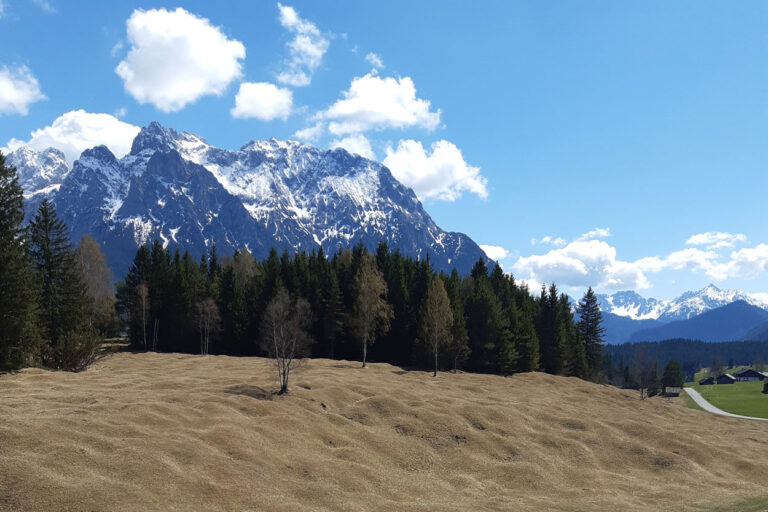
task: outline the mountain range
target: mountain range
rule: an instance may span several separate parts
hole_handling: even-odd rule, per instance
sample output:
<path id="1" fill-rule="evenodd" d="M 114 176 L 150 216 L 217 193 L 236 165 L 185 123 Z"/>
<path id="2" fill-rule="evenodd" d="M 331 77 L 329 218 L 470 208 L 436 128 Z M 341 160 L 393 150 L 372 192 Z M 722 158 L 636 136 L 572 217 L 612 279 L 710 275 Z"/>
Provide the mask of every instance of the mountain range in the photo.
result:
<path id="1" fill-rule="evenodd" d="M 480 247 L 465 234 L 441 230 L 428 214 L 413 191 L 396 180 L 384 165 L 340 149 L 324 150 L 291 141 L 265 140 L 249 142 L 236 151 L 216 148 L 197 135 L 166 128 L 153 121 L 135 137 L 130 153 L 119 159 L 104 145 L 86 150 L 69 168 L 62 152 L 54 147 L 38 152 L 24 145 L 7 155 L 7 162 L 17 167 L 26 202 L 27 218 L 32 214 L 45 196 L 52 200 L 75 241 L 87 233 L 100 243 L 111 268 L 119 278 L 129 269 L 137 247 L 159 239 L 165 247 L 188 250 L 194 257 L 209 251 L 214 243 L 220 254 L 232 254 L 236 249 L 247 248 L 255 257 L 264 258 L 272 247 L 290 252 L 323 249 L 327 254 L 361 243 L 372 250 L 383 240 L 392 249 L 415 258 L 428 258 L 436 269 L 466 274 L 479 258 L 490 261 Z"/>
<path id="2" fill-rule="evenodd" d="M 708 341 L 759 340 L 768 338 L 768 301 L 761 295 L 752 295 L 736 290 L 723 290 L 711 284 L 700 290 L 686 292 L 674 299 L 664 300 L 645 298 L 633 291 L 623 291 L 610 295 L 598 295 L 598 302 L 603 313 L 603 324 L 606 330 L 605 340 L 610 343 L 653 341 L 675 338 L 684 338 Z M 758 329 L 765 323 L 765 334 Z"/>

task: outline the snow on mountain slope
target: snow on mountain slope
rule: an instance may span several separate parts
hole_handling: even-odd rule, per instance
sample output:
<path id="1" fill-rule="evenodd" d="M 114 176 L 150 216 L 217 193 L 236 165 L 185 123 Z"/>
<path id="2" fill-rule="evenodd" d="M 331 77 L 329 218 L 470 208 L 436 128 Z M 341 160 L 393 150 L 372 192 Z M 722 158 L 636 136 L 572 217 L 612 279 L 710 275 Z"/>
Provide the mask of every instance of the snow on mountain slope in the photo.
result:
<path id="1" fill-rule="evenodd" d="M 739 301 L 768 310 L 768 301 L 763 294 L 749 294 L 736 290 L 723 290 L 711 284 L 699 291 L 689 291 L 672 300 L 659 300 L 651 298 L 647 299 L 632 291 L 626 291 L 618 292 L 612 295 L 598 295 L 601 310 L 618 316 L 630 318 L 634 320 L 646 320 L 651 319 L 666 322 L 689 319 L 711 310 Z"/>
<path id="2" fill-rule="evenodd" d="M 157 239 L 167 246 L 175 246 L 199 255 L 215 243 L 222 254 L 246 246 L 258 257 L 264 257 L 270 248 L 310 251 L 321 247 L 328 253 L 360 243 L 372 249 L 382 240 L 404 254 L 418 258 L 429 257 L 435 268 L 467 273 L 476 259 L 488 257 L 467 235 L 442 231 L 423 208 L 412 190 L 399 183 L 385 166 L 339 149 L 326 151 L 291 141 L 251 141 L 235 151 L 215 148 L 200 137 L 152 123 L 135 136 L 130 154 L 119 160 L 104 146 L 86 150 L 70 170 L 54 172 L 41 162 L 49 157 L 26 150 L 15 159 L 27 163 L 23 185 L 27 194 L 50 195 L 76 238 L 87 232 L 101 242 L 118 277 L 128 268 L 138 245 Z M 46 192 L 39 188 L 42 183 L 50 183 Z"/>
<path id="3" fill-rule="evenodd" d="M 22 146 L 5 156 L 7 164 L 17 168 L 20 184 L 24 190 L 27 198 L 40 194 L 49 194 L 56 191 L 70 170 L 65 159 L 64 153 L 55 148 L 51 148 L 38 152 L 28 146 Z"/>

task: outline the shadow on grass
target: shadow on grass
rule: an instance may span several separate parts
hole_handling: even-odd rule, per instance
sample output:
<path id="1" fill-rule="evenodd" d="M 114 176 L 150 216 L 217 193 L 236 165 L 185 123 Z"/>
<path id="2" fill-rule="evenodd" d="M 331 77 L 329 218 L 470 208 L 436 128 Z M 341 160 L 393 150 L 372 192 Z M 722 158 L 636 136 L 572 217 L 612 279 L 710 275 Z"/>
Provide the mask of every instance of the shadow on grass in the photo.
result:
<path id="1" fill-rule="evenodd" d="M 272 400 L 273 396 L 273 393 L 257 386 L 241 385 L 234 385 L 236 386 L 231 386 L 225 389 L 226 393 L 237 395 L 244 395 L 259 400 Z"/>

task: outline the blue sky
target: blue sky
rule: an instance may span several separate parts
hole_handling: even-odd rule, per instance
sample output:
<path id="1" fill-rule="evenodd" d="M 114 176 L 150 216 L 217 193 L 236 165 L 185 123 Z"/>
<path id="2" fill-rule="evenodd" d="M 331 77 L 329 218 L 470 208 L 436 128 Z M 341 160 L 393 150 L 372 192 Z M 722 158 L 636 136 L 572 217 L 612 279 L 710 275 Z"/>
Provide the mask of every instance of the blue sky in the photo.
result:
<path id="1" fill-rule="evenodd" d="M 185 3 L 2 0 L 0 13 L 0 146 L 62 144 L 74 155 L 86 144 L 105 143 L 118 153 L 129 145 L 131 130 L 154 121 L 198 134 L 217 146 L 234 149 L 255 138 L 297 138 L 322 147 L 340 145 L 385 162 L 403 182 L 413 187 L 441 228 L 465 232 L 500 259 L 505 269 L 533 283 L 554 281 L 575 294 L 590 284 L 602 291 L 636 289 L 645 295 L 664 299 L 709 283 L 756 293 L 768 292 L 768 224 L 766 220 L 768 105 L 768 4 L 761 2 L 568 2 L 348 1 Z"/>

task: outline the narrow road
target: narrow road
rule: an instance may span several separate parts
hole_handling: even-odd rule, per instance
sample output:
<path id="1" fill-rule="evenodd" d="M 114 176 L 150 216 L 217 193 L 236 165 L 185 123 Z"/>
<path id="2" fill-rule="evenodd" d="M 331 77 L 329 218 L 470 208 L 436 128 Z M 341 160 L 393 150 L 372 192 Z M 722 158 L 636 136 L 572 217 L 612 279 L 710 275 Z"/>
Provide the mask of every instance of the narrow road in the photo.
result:
<path id="1" fill-rule="evenodd" d="M 709 402 L 697 391 L 695 389 L 686 387 L 684 390 L 697 404 L 705 410 L 711 413 L 724 416 L 735 418 L 762 421 L 768 421 L 768 418 L 762 418 L 739 415 L 730 413 L 722 410 L 714 406 Z"/>

